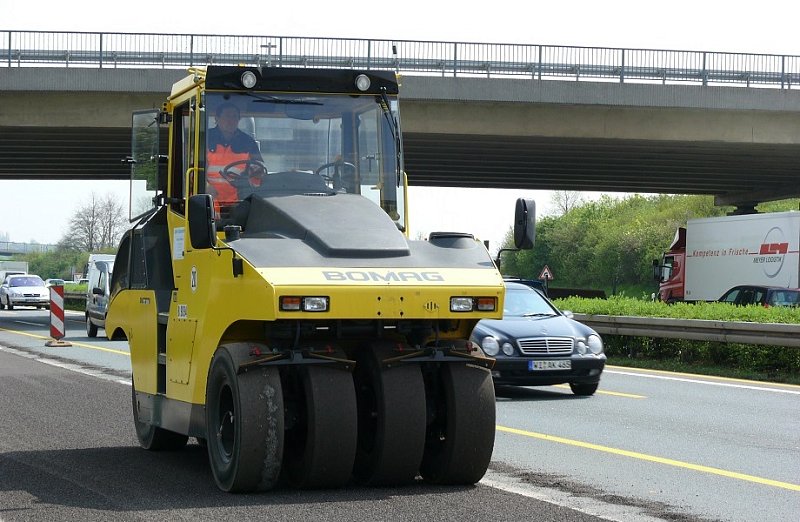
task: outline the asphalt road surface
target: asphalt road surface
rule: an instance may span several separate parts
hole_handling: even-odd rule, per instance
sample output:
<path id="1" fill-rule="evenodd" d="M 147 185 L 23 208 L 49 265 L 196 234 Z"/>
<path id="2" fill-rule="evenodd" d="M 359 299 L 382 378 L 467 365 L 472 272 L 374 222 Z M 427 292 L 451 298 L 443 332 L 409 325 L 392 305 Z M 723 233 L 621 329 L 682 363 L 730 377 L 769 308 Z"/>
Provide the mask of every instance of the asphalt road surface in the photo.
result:
<path id="1" fill-rule="evenodd" d="M 578 398 L 565 387 L 504 387 L 497 390 L 497 434 L 490 473 L 475 487 L 432 487 L 423 483 L 405 488 L 382 489 L 353 486 L 333 491 L 305 491 L 282 489 L 259 495 L 228 495 L 215 488 L 204 449 L 194 443 L 175 453 L 152 453 L 139 448 L 133 430 L 130 407 L 130 369 L 127 343 L 87 337 L 81 314 L 67 314 L 67 347 L 46 347 L 49 313 L 28 308 L 0 313 L 0 521 L 25 520 L 229 519 L 326 520 L 657 520 L 795 521 L 800 513 L 800 387 L 608 367 L 595 397 Z"/>

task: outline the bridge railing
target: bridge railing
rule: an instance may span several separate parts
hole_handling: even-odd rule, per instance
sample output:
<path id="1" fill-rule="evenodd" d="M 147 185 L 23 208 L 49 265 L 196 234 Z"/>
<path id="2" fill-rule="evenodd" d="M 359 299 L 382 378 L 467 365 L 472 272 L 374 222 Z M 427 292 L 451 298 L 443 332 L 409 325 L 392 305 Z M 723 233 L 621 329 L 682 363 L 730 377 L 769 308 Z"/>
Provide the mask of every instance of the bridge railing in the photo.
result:
<path id="1" fill-rule="evenodd" d="M 303 67 L 337 67 L 392 70 L 409 75 L 434 75 L 464 77 L 518 77 L 534 79 L 557 79 L 672 84 L 727 85 L 790 89 L 800 84 L 800 56 L 743 53 L 515 44 L 261 36 L 177 34 L 17 31 L 0 31 L 0 65 L 8 67 L 32 67 L 51 66 L 107 68 L 185 68 L 189 66 L 217 64 L 273 65 Z"/>
<path id="2" fill-rule="evenodd" d="M 8 256 L 16 254 L 38 253 L 42 253 L 54 251 L 59 247 L 57 245 L 49 244 L 27 243 L 0 241 L 0 255 L 4 255 Z"/>

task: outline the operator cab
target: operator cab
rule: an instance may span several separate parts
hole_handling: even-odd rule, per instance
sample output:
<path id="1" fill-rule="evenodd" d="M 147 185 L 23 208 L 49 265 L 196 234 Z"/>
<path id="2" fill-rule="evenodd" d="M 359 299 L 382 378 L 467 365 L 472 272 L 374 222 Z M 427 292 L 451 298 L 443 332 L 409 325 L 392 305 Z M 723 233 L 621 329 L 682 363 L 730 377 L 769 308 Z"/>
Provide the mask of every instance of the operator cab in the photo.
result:
<path id="1" fill-rule="evenodd" d="M 185 214 L 187 201 L 194 195 L 210 194 L 214 201 L 213 217 L 220 232 L 229 223 L 244 224 L 252 198 L 292 196 L 298 195 L 331 198 L 341 194 L 361 195 L 382 209 L 400 231 L 406 230 L 401 133 L 398 118 L 398 85 L 393 72 L 367 71 L 304 70 L 272 68 L 210 66 L 193 70 L 198 78 L 205 78 L 205 88 L 192 97 L 163 110 L 134 112 L 133 131 L 131 221 L 148 214 L 165 201 L 175 213 Z M 168 147 L 157 128 L 168 121 L 174 121 Z M 179 89 L 193 90 L 194 83 L 188 79 Z M 168 148 L 171 159 L 168 173 L 166 162 Z M 236 132 L 231 134 L 231 120 Z"/>

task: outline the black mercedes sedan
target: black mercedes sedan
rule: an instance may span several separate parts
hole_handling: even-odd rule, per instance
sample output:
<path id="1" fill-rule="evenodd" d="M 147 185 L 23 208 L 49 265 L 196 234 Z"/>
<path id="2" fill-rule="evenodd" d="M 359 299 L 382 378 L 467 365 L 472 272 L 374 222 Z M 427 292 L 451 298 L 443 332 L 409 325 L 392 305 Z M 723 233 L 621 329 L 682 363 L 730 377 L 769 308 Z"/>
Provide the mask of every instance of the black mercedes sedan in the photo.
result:
<path id="1" fill-rule="evenodd" d="M 571 312 L 561 312 L 541 293 L 523 284 L 506 282 L 503 320 L 481 320 L 472 331 L 471 340 L 481 346 L 486 354 L 497 359 L 492 372 L 495 385 L 514 385 L 529 386 L 550 385 L 568 383 L 574 395 L 592 396 L 597 389 L 606 360 L 601 337 L 592 329 L 573 319 Z"/>

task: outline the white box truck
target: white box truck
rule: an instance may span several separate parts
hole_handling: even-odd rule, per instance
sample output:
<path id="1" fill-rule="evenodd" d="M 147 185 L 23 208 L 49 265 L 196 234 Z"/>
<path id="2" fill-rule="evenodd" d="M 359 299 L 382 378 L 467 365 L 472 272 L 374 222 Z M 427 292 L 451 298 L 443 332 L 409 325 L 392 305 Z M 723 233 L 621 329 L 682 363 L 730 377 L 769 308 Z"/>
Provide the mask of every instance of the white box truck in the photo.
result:
<path id="1" fill-rule="evenodd" d="M 666 302 L 687 301 L 716 301 L 732 286 L 748 284 L 792 288 L 800 287 L 800 211 L 727 216 L 689 220 L 685 229 L 678 229 L 673 243 L 660 261 L 654 261 L 659 288 L 659 299 Z"/>
<path id="2" fill-rule="evenodd" d="M 28 273 L 28 262 L 24 261 L 18 261 L 0 260 L 0 283 L 2 283 L 6 276 L 9 275 L 25 274 Z"/>

